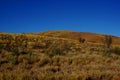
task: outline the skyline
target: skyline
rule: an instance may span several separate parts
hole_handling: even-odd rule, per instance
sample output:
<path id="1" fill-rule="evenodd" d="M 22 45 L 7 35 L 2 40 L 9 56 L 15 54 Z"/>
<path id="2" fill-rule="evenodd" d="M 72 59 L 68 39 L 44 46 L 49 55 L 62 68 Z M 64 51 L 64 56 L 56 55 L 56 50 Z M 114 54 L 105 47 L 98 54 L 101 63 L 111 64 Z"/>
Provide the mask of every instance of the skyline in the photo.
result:
<path id="1" fill-rule="evenodd" d="M 120 31 L 119 33 L 120 27 L 120 4 L 119 6 L 120 1 L 118 0 L 99 0 L 101 1 L 95 0 L 79 0 L 81 1 L 75 0 L 43 0 L 16 0 L 1 0 L 0 3 L 0 25 L 1 27 L 0 32 L 11 32 L 15 33 L 32 32 L 41 32 L 51 30 L 70 30 L 80 32 L 91 32 L 96 33 L 113 35 L 118 36 L 120 37 Z"/>

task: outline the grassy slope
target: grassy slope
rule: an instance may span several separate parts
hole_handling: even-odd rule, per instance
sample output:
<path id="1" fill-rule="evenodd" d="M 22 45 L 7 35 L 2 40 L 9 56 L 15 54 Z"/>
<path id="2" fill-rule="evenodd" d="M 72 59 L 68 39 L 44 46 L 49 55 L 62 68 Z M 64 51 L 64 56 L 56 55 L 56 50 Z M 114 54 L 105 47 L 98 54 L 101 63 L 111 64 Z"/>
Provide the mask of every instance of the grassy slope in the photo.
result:
<path id="1" fill-rule="evenodd" d="M 101 41 L 103 35 L 98 35 L 91 33 L 80 33 L 68 31 L 48 31 L 50 32 L 37 33 L 21 35 L 19 34 L 9 34 L 1 33 L 0 36 L 0 49 L 0 80 L 114 80 L 118 78 L 118 80 L 119 80 L 120 74 L 120 56 L 115 54 L 111 52 L 111 55 L 107 55 L 103 52 L 104 50 L 104 46 Z M 79 36 L 86 39 L 88 41 L 84 43 L 79 43 L 78 38 L 80 37 Z M 115 37 L 114 40 L 114 44 L 118 44 L 119 38 Z M 100 41 L 102 43 L 99 43 L 99 39 Z"/>
<path id="2" fill-rule="evenodd" d="M 80 37 L 85 38 L 87 42 L 99 43 L 103 43 L 104 34 L 103 36 L 103 34 L 99 34 L 87 32 L 81 32 L 67 31 L 47 31 L 45 32 L 37 33 L 38 35 L 45 36 L 57 37 L 62 38 L 66 38 L 78 40 Z M 119 44 L 120 46 L 120 38 L 115 36 L 112 36 L 113 40 L 113 44 L 118 45 Z"/>

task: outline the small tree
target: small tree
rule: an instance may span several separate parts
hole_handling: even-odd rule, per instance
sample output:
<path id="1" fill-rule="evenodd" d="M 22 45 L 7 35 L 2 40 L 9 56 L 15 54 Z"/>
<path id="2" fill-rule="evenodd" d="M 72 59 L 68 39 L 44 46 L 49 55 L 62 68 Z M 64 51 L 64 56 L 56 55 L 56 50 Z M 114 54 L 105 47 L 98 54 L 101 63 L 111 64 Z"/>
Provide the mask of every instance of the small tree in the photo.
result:
<path id="1" fill-rule="evenodd" d="M 111 52 L 110 48 L 112 43 L 112 36 L 108 35 L 105 35 L 103 39 L 104 44 L 105 48 L 104 47 L 103 55 L 108 56 L 110 56 Z"/>
<path id="2" fill-rule="evenodd" d="M 109 49 L 112 43 L 112 36 L 108 35 L 106 35 L 104 39 L 104 41 L 105 47 Z"/>
<path id="3" fill-rule="evenodd" d="M 79 42 L 81 43 L 84 43 L 85 41 L 85 39 L 83 38 L 79 38 Z"/>

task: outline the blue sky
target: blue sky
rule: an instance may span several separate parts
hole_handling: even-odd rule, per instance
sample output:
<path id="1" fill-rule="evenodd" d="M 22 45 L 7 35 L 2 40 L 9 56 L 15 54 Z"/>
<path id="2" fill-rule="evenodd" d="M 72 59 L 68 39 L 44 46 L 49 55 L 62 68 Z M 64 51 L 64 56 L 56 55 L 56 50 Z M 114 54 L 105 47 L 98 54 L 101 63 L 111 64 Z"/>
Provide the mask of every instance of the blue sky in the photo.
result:
<path id="1" fill-rule="evenodd" d="M 27 32 L 38 32 L 50 30 L 70 30 L 82 32 L 90 32 L 106 34 L 110 34 L 118 36 L 120 36 L 120 1 L 118 0 L 0 0 L 0 32 L 12 32 L 16 33 Z"/>

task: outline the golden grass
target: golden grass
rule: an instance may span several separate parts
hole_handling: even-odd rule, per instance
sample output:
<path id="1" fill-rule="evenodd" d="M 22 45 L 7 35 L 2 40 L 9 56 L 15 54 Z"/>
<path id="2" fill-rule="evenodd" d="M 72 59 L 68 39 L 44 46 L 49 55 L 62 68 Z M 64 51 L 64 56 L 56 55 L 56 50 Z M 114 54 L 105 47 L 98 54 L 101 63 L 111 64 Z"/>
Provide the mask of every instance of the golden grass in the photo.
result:
<path id="1" fill-rule="evenodd" d="M 0 43 L 3 47 L 0 47 L 0 80 L 110 80 L 119 79 L 120 75 L 120 56 L 111 52 L 112 53 L 108 56 L 103 55 L 104 45 L 100 43 L 90 43 L 92 42 L 79 43 L 79 41 L 71 39 L 54 37 L 41 36 L 34 34 L 5 34 L 1 33 L 0 36 Z M 58 52 L 54 52 L 57 48 Z M 52 54 L 52 56 L 49 55 Z M 48 52 L 47 54 L 45 53 Z"/>

